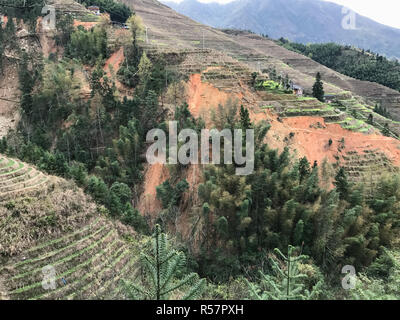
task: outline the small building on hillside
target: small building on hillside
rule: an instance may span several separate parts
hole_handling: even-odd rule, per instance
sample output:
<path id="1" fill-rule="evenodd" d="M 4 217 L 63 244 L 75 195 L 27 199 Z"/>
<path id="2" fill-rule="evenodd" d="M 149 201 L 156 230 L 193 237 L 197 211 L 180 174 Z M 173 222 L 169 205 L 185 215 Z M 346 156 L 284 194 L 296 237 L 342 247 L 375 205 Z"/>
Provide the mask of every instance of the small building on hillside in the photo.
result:
<path id="1" fill-rule="evenodd" d="M 292 85 L 293 94 L 297 95 L 298 96 L 303 96 L 304 92 L 304 90 L 301 86 L 293 84 Z"/>
<path id="2" fill-rule="evenodd" d="M 99 16 L 101 15 L 100 10 L 101 9 L 97 6 L 89 6 L 87 9 L 92 13 Z"/>

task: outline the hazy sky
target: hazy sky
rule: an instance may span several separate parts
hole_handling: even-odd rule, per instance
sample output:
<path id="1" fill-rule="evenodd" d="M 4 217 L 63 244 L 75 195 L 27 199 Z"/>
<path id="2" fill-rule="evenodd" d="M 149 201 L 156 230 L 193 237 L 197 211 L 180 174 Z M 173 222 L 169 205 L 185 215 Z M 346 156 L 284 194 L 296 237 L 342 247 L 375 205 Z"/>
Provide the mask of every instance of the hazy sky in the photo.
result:
<path id="1" fill-rule="evenodd" d="M 360 14 L 368 17 L 378 22 L 398 28 L 400 28 L 400 0 L 378 0 L 380 1 L 372 0 L 323 0 L 326 1 L 333 2 L 338 4 L 347 6 L 355 11 Z M 198 1 L 207 3 L 208 2 L 228 3 L 236 0 L 198 0 Z M 168 1 L 180 2 L 183 0 L 163 0 Z M 262 1 L 264 0 L 257 0 Z"/>

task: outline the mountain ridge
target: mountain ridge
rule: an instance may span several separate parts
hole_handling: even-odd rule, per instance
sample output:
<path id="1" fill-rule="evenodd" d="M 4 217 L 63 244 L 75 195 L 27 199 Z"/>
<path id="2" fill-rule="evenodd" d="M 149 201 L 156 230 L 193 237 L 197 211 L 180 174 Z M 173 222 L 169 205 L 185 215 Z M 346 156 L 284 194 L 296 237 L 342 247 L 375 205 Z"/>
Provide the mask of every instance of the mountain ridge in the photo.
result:
<path id="1" fill-rule="evenodd" d="M 342 22 L 346 15 L 341 12 L 343 7 L 334 3 L 315 0 L 267 0 L 263 1 L 247 0 L 238 0 L 227 4 L 209 3 L 202 3 L 197 0 L 185 0 L 179 3 L 175 3 L 167 0 L 162 0 L 163 3 L 180 13 L 190 17 L 199 22 L 218 28 L 234 28 L 248 30 L 260 34 L 266 34 L 273 38 L 283 37 L 295 42 L 310 43 L 334 42 L 339 44 L 352 45 L 364 49 L 369 49 L 380 54 L 384 54 L 390 58 L 394 57 L 399 58 L 400 42 L 394 40 L 400 36 L 400 29 L 384 25 L 364 16 L 357 14 L 355 22 L 356 30 L 347 30 L 342 27 Z"/>

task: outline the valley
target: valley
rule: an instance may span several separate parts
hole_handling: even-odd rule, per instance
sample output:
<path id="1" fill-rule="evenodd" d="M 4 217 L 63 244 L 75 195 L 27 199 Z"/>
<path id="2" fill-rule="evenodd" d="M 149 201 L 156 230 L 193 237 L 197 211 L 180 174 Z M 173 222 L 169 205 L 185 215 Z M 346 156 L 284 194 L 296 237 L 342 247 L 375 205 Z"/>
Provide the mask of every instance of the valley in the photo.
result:
<path id="1" fill-rule="evenodd" d="M 245 31 L 213 28 L 193 21 L 155 0 L 93 1 L 91 11 L 79 2 L 54 0 L 59 26 L 57 30 L 44 31 L 40 17 L 13 18 L 0 27 L 1 70 L 0 87 L 0 300 L 68 300 L 171 299 L 196 298 L 212 300 L 249 299 L 307 299 L 350 300 L 370 296 L 377 299 L 397 297 L 398 291 L 389 285 L 398 278 L 400 175 L 400 93 L 382 85 L 345 76 L 302 55 L 286 49 L 268 38 Z M 199 134 L 203 128 L 255 130 L 255 170 L 245 177 L 235 174 L 238 164 L 151 164 L 146 161 L 147 133 L 155 127 L 168 132 L 168 121 L 176 121 L 178 133 L 187 127 Z M 354 266 L 361 281 L 355 291 L 343 291 L 337 281 L 343 264 Z M 291 287 L 282 276 L 293 258 L 298 276 Z M 325 99 L 318 99 L 314 92 L 317 72 L 322 76 Z M 110 17 L 120 17 L 128 12 L 131 17 L 122 24 L 113 24 Z M 45 282 L 48 266 L 55 272 L 49 291 Z M 377 112 L 377 103 L 388 110 L 392 120 Z M 160 257 L 163 262 L 153 269 Z"/>

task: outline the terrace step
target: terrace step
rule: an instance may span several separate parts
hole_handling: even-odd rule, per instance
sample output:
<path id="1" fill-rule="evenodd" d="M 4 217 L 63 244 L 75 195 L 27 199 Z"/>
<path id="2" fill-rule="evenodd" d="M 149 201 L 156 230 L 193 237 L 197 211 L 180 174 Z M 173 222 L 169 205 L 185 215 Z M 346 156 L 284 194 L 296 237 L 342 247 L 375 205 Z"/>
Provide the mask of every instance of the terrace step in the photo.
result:
<path id="1" fill-rule="evenodd" d="M 32 196 L 48 191 L 48 187 L 55 186 L 56 182 L 56 180 L 50 180 L 49 177 L 45 176 L 44 177 L 34 185 L 18 189 L 11 191 L 0 193 L 0 201 L 6 201 L 12 198 L 15 198 L 23 196 Z"/>
<path id="2" fill-rule="evenodd" d="M 113 241 L 117 235 L 116 231 L 112 229 L 107 232 L 107 228 L 105 231 L 95 236 L 92 242 L 76 252 L 76 251 L 65 257 L 59 257 L 59 260 L 53 261 L 52 260 L 43 262 L 43 266 L 49 265 L 54 266 L 56 273 L 56 281 L 68 277 L 77 270 L 89 264 L 95 256 L 95 254 L 107 247 L 109 243 Z M 46 292 L 41 285 L 43 277 L 41 273 L 42 268 L 38 267 L 27 273 L 20 274 L 10 279 L 9 286 L 11 289 L 10 294 L 11 296 L 22 295 L 22 299 L 27 296 L 34 296 Z"/>

